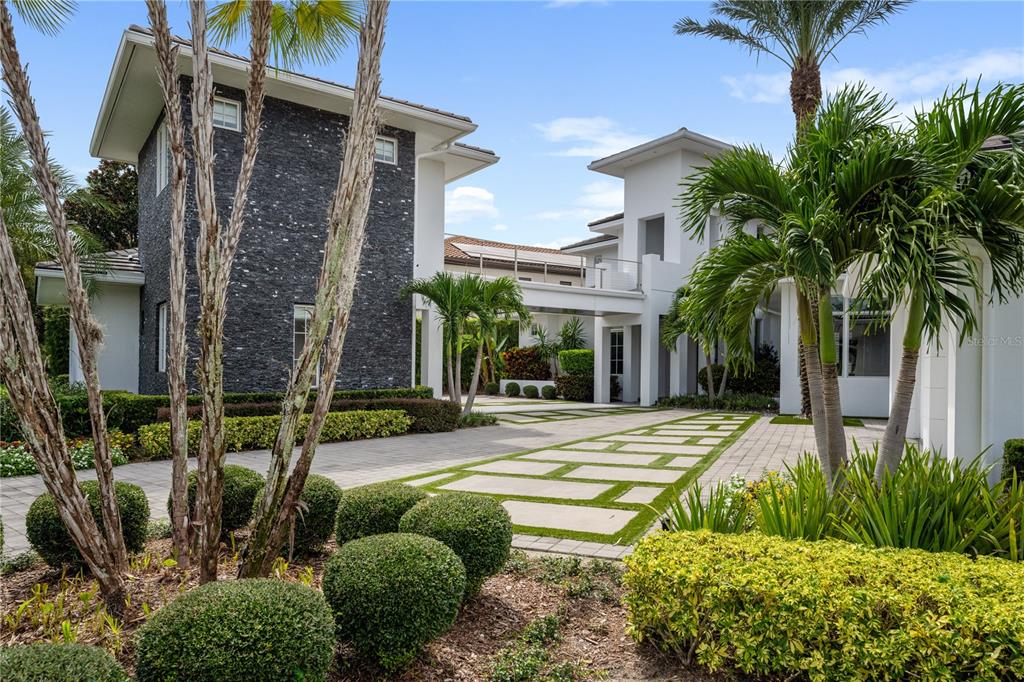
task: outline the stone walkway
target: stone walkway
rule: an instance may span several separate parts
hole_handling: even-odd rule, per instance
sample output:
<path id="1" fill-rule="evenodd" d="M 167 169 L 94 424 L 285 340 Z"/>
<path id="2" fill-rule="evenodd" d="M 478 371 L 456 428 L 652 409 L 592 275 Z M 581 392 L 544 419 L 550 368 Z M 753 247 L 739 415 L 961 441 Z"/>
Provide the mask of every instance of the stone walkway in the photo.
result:
<path id="1" fill-rule="evenodd" d="M 683 411 L 640 412 L 563 422 L 539 422 L 535 424 L 485 427 L 435 434 L 415 434 L 398 437 L 319 445 L 312 471 L 328 477 L 345 487 L 411 476 L 489 457 L 550 446 L 589 436 L 596 432 L 609 433 L 626 429 L 635 429 L 687 413 Z M 3 518 L 6 554 L 17 554 L 29 548 L 24 528 L 24 517 L 32 501 L 46 490 L 39 475 L 0 479 L 0 514 Z M 153 518 L 166 518 L 166 503 L 170 486 L 170 461 L 130 463 L 114 469 L 117 480 L 135 483 L 145 489 Z M 268 451 L 253 451 L 227 455 L 227 463 L 243 465 L 265 475 L 269 460 Z M 94 470 L 76 472 L 81 480 L 96 479 Z"/>
<path id="2" fill-rule="evenodd" d="M 492 411 L 500 421 L 521 424 L 579 419 L 605 415 L 615 415 L 654 411 L 660 409 L 655 407 L 616 406 L 564 408 L 555 406 L 545 409 L 535 409 L 516 411 Z"/>

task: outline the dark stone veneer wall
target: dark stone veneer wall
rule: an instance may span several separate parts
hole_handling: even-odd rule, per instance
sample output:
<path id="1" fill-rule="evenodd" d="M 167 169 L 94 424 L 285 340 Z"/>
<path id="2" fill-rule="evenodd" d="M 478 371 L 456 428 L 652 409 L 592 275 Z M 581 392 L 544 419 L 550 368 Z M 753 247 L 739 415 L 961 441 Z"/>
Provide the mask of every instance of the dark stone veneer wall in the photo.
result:
<path id="1" fill-rule="evenodd" d="M 225 387 L 227 391 L 284 390 L 293 358 L 293 306 L 312 303 L 323 256 L 328 207 L 336 184 L 347 117 L 268 97 L 265 104 L 262 135 L 243 230 L 232 272 L 224 341 Z M 409 386 L 411 382 L 412 302 L 399 294 L 413 273 L 415 133 L 386 127 L 380 133 L 398 139 L 398 164 L 376 163 L 373 194 L 352 314 L 337 384 L 341 388 Z M 156 132 L 159 120 L 139 154 L 139 249 L 147 283 L 142 289 L 139 364 L 140 393 L 166 393 L 166 375 L 157 370 L 158 305 L 167 300 L 169 257 L 169 190 L 156 194 Z M 242 152 L 243 134 L 215 127 L 217 204 L 223 222 L 228 218 Z M 195 217 L 193 185 L 189 178 L 186 256 L 189 267 L 187 297 L 190 386 L 195 387 L 193 374 L 197 353 L 198 290 L 195 276 L 194 251 L 198 228 Z M 240 102 L 244 119 L 244 92 L 218 85 L 216 94 Z M 185 77 L 182 84 L 186 126 L 192 125 L 188 103 L 191 82 Z"/>

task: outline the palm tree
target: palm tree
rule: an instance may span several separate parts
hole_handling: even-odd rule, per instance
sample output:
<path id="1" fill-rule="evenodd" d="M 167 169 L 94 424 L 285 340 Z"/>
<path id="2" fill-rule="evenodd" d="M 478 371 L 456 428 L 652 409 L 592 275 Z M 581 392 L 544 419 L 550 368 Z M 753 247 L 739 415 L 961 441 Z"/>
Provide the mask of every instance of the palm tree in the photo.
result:
<path id="1" fill-rule="evenodd" d="M 790 69 L 790 96 L 798 138 L 805 123 L 812 120 L 822 97 L 820 67 L 847 37 L 854 34 L 864 34 L 869 27 L 886 22 L 888 17 L 902 10 L 911 0 L 719 0 L 712 5 L 712 14 L 720 16 L 703 23 L 690 18 L 681 19 L 674 26 L 678 35 L 700 35 L 739 44 L 758 56 L 767 55 L 780 61 Z M 802 402 L 801 413 L 813 416 L 816 400 L 811 396 L 808 372 L 813 370 L 801 361 L 800 368 Z M 799 305 L 816 318 L 818 314 L 816 299 L 798 290 Z M 801 335 L 799 356 L 807 358 Z"/>
<path id="2" fill-rule="evenodd" d="M 416 279 L 403 289 L 403 296 L 419 295 L 431 303 L 438 316 L 444 339 L 444 356 L 447 366 L 449 400 L 461 404 L 461 362 L 462 338 L 465 322 L 471 312 L 471 301 L 467 284 L 467 278 L 478 277 L 474 275 L 457 277 L 446 271 L 436 272 L 431 278 Z"/>
<path id="3" fill-rule="evenodd" d="M 992 275 L 989 296 L 1000 301 L 1024 291 L 1024 169 L 1024 85 L 998 86 L 984 96 L 964 85 L 943 96 L 929 112 L 916 114 L 908 134 L 912 148 L 922 162 L 922 172 L 887 189 L 876 204 L 880 247 L 870 260 L 874 266 L 863 287 L 877 300 L 905 304 L 908 316 L 899 371 L 889 419 L 877 462 L 876 477 L 880 481 L 887 469 L 894 471 L 901 459 L 916 380 L 916 369 L 923 341 L 936 339 L 944 322 L 952 322 L 962 340 L 976 329 L 974 302 L 984 294 L 975 254 L 980 251 L 991 265 Z M 1013 145 L 1006 151 L 985 151 L 984 142 L 995 135 L 1010 138 Z"/>
<path id="4" fill-rule="evenodd" d="M 709 398 L 713 401 L 724 397 L 728 368 L 728 362 L 724 368 L 723 379 L 719 390 L 716 392 L 711 351 L 719 344 L 719 336 L 722 325 L 721 315 L 726 311 L 725 307 L 708 310 L 706 315 L 702 313 L 700 319 L 690 313 L 689 308 L 684 304 L 690 292 L 690 286 L 682 286 L 675 291 L 662 329 L 661 342 L 667 348 L 672 350 L 681 336 L 686 334 L 699 345 L 705 356 L 705 366 Z M 701 271 L 696 269 L 691 278 L 698 275 Z"/>

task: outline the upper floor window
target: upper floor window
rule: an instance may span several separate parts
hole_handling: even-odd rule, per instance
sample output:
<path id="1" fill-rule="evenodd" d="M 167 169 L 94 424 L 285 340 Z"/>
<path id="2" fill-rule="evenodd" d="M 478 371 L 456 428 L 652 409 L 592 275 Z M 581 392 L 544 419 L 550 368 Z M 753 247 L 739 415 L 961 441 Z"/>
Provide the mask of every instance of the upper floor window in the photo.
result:
<path id="1" fill-rule="evenodd" d="M 213 104 L 213 126 L 237 132 L 241 130 L 240 104 L 236 101 L 215 97 Z"/>
<path id="2" fill-rule="evenodd" d="M 157 131 L 156 150 L 156 193 L 159 195 L 168 184 L 169 176 L 169 135 L 168 130 L 165 124 L 161 124 Z"/>
<path id="3" fill-rule="evenodd" d="M 158 359 L 158 372 L 167 372 L 168 336 L 168 306 L 166 302 L 162 302 L 157 306 L 158 326 L 158 341 L 157 345 Z"/>
<path id="4" fill-rule="evenodd" d="M 375 141 L 375 161 L 391 164 L 397 164 L 397 140 L 393 138 L 383 137 L 377 137 Z"/>

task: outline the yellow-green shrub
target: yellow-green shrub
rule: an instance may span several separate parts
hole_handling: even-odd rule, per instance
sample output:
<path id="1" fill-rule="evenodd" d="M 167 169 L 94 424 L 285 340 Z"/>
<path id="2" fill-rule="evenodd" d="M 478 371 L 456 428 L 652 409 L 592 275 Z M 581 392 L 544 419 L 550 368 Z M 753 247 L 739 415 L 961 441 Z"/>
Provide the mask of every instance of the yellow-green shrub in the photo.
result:
<path id="1" fill-rule="evenodd" d="M 319 442 L 331 442 L 390 436 L 406 433 L 413 420 L 402 410 L 355 410 L 328 413 Z M 228 417 L 224 419 L 226 448 L 228 452 L 271 448 L 277 436 L 280 420 L 279 415 L 249 417 Z M 156 423 L 139 427 L 138 433 L 138 446 L 146 459 L 165 459 L 170 457 L 170 423 Z M 193 456 L 198 454 L 200 438 L 200 421 L 189 421 L 189 454 Z M 304 438 L 311 415 L 307 414 L 302 416 L 296 436 L 298 442 Z"/>
<path id="2" fill-rule="evenodd" d="M 734 668 L 749 674 L 809 677 L 813 680 L 883 679 L 1020 679 L 1024 672 L 1024 566 L 1000 559 L 901 549 L 876 549 L 830 540 L 807 542 L 751 533 L 734 535 L 699 532 L 659 533 L 642 540 L 628 560 L 624 579 L 630 631 L 634 637 L 685 656 L 691 651 L 697 662 L 713 670 Z"/>

